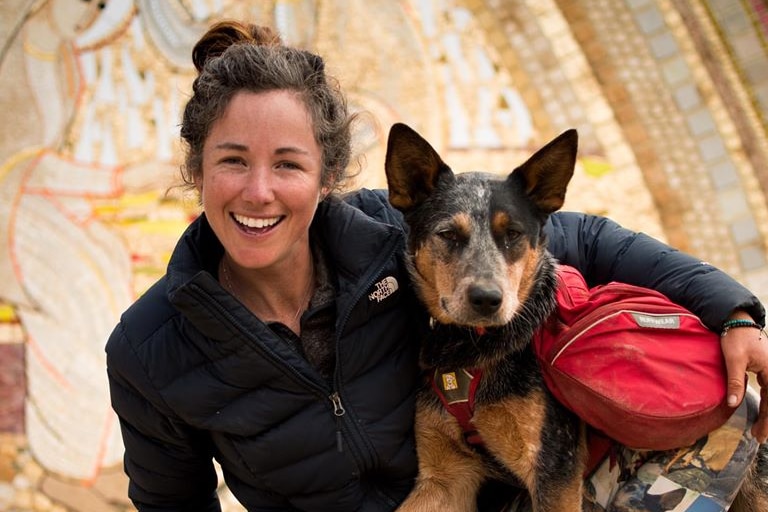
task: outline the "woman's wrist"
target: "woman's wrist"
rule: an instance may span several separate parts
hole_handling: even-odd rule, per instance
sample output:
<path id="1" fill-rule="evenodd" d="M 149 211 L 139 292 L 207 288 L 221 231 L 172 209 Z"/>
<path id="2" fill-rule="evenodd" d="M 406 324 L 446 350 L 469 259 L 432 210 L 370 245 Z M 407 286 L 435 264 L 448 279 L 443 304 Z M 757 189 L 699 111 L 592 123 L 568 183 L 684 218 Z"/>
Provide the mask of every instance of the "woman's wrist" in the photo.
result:
<path id="1" fill-rule="evenodd" d="M 759 330 L 763 329 L 762 325 L 754 321 L 754 320 L 746 311 L 740 310 L 735 310 L 723 323 L 721 327 L 721 337 L 723 337 L 727 334 L 729 330 L 736 328 L 750 328 Z"/>
<path id="2" fill-rule="evenodd" d="M 732 319 L 724 322 L 722 328 L 721 337 L 726 335 L 730 329 L 737 328 L 753 328 L 758 330 L 762 330 L 762 326 L 750 319 Z"/>

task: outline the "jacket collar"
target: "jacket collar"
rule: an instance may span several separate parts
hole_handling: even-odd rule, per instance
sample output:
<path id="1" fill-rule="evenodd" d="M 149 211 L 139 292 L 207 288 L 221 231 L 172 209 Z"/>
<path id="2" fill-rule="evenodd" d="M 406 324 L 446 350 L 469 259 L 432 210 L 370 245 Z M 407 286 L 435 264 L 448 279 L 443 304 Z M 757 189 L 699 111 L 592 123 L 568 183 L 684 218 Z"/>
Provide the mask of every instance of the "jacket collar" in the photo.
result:
<path id="1" fill-rule="evenodd" d="M 217 268 L 223 253 L 223 247 L 213 232 L 204 213 L 203 213 L 189 225 L 181 237 L 173 252 L 167 268 L 168 284 L 168 292 L 172 293 L 186 284 L 201 272 L 205 272 L 213 276 L 217 275 Z"/>
<path id="2" fill-rule="evenodd" d="M 335 196 L 330 196 L 320 203 L 311 228 L 314 232 L 335 272 L 340 276 L 364 277 L 371 269 L 372 263 L 380 258 L 393 241 L 393 237 L 397 237 L 400 230 L 387 223 L 379 221 Z"/>

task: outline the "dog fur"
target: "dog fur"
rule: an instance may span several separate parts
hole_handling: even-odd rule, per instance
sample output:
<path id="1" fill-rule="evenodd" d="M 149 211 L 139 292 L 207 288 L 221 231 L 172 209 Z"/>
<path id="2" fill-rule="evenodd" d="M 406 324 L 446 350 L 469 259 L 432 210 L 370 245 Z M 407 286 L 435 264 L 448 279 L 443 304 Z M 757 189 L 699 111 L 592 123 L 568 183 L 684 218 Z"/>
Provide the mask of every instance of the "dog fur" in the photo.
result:
<path id="1" fill-rule="evenodd" d="M 395 124 L 390 131 L 385 166 L 391 204 L 402 212 L 409 227 L 408 263 L 415 289 L 435 322 L 423 341 L 420 363 L 427 370 L 481 369 L 483 377 L 476 391 L 472 424 L 485 443 L 481 449 L 472 448 L 465 440 L 465 433 L 428 386 L 418 395 L 415 428 L 420 470 L 414 489 L 399 510 L 408 512 L 475 511 L 479 487 L 489 479 L 512 482 L 528 490 L 534 512 L 576 512 L 582 510 L 582 484 L 588 456 L 585 425 L 552 397 L 545 385 L 529 339 L 555 308 L 556 264 L 547 250 L 542 230 L 550 214 L 561 208 L 576 161 L 578 133 L 569 129 L 546 145 L 505 178 L 483 173 L 454 174 L 428 142 L 405 124 Z M 748 499 L 737 503 L 732 510 L 758 511 L 750 505 L 767 494 L 757 478 L 744 485 Z M 748 508 L 736 509 L 743 502 Z"/>

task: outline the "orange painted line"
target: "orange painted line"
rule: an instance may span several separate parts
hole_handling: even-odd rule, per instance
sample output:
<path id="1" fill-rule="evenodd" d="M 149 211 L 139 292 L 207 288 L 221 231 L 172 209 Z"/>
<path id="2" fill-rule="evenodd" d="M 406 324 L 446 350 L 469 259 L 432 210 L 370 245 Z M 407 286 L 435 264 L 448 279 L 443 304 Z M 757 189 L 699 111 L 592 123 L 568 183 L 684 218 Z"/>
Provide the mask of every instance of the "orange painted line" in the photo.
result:
<path id="1" fill-rule="evenodd" d="M 23 195 L 22 192 L 31 172 L 38 163 L 45 153 L 45 149 L 35 148 L 25 152 L 21 152 L 10 159 L 3 167 L 4 170 L 7 164 L 8 169 L 17 162 L 21 162 L 24 158 L 28 158 L 34 156 L 24 169 L 19 189 L 14 197 L 12 206 L 9 213 L 8 224 L 8 243 L 10 248 L 9 255 L 14 273 L 23 289 L 23 278 L 18 258 L 15 250 L 13 250 L 17 223 L 16 218 L 19 204 Z M 0 180 L 3 177 L 0 169 Z M 26 298 L 31 300 L 31 297 Z"/>
<path id="2" fill-rule="evenodd" d="M 71 383 L 61 374 L 44 354 L 39 346 L 34 340 L 32 336 L 27 333 L 27 343 L 33 354 L 39 361 L 41 365 L 44 369 L 59 385 L 68 390 L 72 389 Z"/>

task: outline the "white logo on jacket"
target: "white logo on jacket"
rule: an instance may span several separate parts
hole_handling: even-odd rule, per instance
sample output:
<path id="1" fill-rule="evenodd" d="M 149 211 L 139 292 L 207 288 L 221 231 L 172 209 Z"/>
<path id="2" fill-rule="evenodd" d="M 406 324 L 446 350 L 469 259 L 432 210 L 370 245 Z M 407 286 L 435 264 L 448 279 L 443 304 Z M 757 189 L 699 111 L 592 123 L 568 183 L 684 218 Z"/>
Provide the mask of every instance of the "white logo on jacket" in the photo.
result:
<path id="1" fill-rule="evenodd" d="M 375 284 L 375 290 L 368 295 L 369 300 L 380 302 L 391 295 L 398 290 L 399 286 L 397 280 L 392 276 L 388 276 Z"/>

